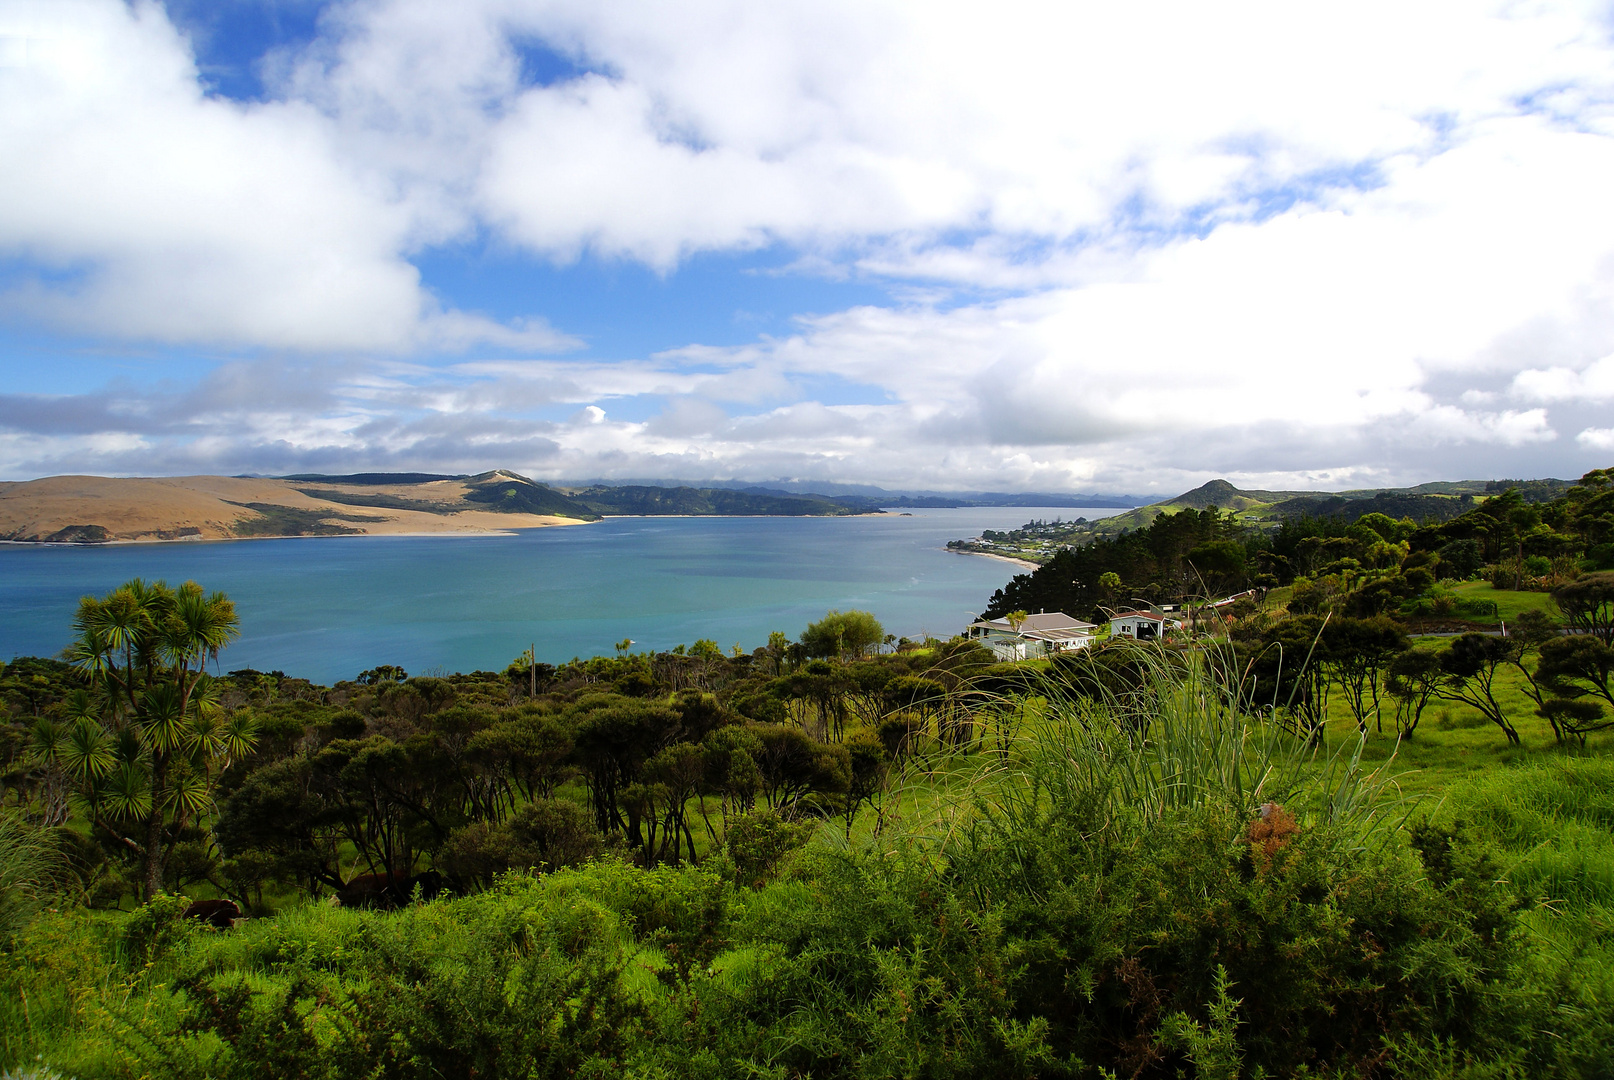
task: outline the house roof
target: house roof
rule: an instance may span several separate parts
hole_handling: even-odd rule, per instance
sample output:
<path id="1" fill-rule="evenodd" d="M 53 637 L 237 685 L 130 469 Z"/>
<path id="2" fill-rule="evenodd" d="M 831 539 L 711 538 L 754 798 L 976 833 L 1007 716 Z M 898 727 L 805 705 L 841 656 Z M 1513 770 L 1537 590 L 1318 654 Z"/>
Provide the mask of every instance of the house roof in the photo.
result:
<path id="1" fill-rule="evenodd" d="M 1028 615 L 1020 625 L 1018 632 L 1022 635 L 1032 632 L 1047 632 L 1065 630 L 1095 630 L 1095 624 L 1085 622 L 1060 612 L 1045 613 Z M 972 624 L 972 628 L 981 627 L 1015 633 L 1007 619 L 982 620 Z"/>
<path id="2" fill-rule="evenodd" d="M 1072 627 L 1054 630 L 1038 631 L 1022 631 L 1021 637 L 1034 640 L 1053 641 L 1069 641 L 1093 637 L 1092 628 L 1084 628 Z"/>
<path id="3" fill-rule="evenodd" d="M 1127 619 L 1135 618 L 1158 622 L 1164 622 L 1168 621 L 1166 617 L 1149 612 L 1137 611 L 1131 611 L 1117 614 L 1112 617 L 1111 623 Z"/>

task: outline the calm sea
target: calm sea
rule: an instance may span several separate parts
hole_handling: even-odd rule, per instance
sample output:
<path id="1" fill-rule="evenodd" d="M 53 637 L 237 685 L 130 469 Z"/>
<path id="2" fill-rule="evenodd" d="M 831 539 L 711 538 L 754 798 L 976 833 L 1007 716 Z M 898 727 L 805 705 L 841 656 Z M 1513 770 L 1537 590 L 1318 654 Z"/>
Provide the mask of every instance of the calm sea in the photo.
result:
<path id="1" fill-rule="evenodd" d="M 631 637 L 634 651 L 666 649 L 704 637 L 750 651 L 778 629 L 793 638 L 830 608 L 871 610 L 892 635 L 947 637 L 959 631 L 1019 569 L 1000 560 L 949 553 L 945 541 L 1043 519 L 1108 516 L 1119 511 L 1101 509 L 996 507 L 843 518 L 631 518 L 481 537 L 346 537 L 85 547 L 0 545 L 0 657 L 54 654 L 69 642 L 71 618 L 80 595 L 101 595 L 134 576 L 177 584 L 190 578 L 235 600 L 243 634 L 221 657 L 222 670 L 253 667 L 329 683 L 382 663 L 399 664 L 410 672 L 499 670 L 531 644 L 547 663 L 612 652 L 615 642 Z"/>

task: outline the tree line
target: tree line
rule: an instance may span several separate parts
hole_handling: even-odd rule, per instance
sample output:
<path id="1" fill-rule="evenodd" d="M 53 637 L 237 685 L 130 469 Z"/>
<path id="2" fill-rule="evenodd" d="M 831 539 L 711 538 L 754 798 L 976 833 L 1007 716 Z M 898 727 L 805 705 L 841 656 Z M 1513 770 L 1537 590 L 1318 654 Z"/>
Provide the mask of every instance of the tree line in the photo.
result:
<path id="1" fill-rule="evenodd" d="M 614 851 L 644 866 L 686 863 L 733 848 L 734 823 L 759 814 L 785 822 L 836 819 L 849 834 L 860 812 L 879 802 L 893 766 L 928 754 L 969 748 L 981 734 L 972 682 L 993 663 L 989 652 L 968 641 L 915 643 L 892 639 L 868 612 L 830 612 L 792 641 L 780 632 L 753 653 L 723 652 L 709 639 L 661 652 L 628 652 L 551 666 L 523 655 L 501 672 L 413 677 L 396 665 L 379 665 L 332 687 L 244 668 L 219 677 L 204 670 L 239 631 L 233 607 L 225 596 L 137 580 L 80 606 L 66 660 L 14 660 L 0 680 L 12 716 L 5 729 L 7 801 L 43 826 L 60 827 L 77 814 L 86 828 L 61 830 L 99 903 L 208 883 L 248 908 L 261 906 L 265 888 L 329 894 L 360 874 L 403 876 L 433 866 L 462 891 L 484 887 L 508 869 L 561 867 Z"/>
<path id="2" fill-rule="evenodd" d="M 1508 589 L 1549 591 L 1566 585 L 1583 572 L 1614 570 L 1614 470 L 1594 470 L 1551 500 L 1532 501 L 1516 487 L 1495 494 L 1453 519 L 1422 522 L 1372 512 L 1348 521 L 1343 515 L 1289 517 L 1275 530 L 1246 525 L 1216 507 L 1159 515 L 1148 527 L 1061 550 L 1035 572 L 1018 575 L 989 599 L 984 615 L 997 618 L 1011 611 L 1057 610 L 1099 621 L 1118 608 L 1189 601 L 1256 588 L 1295 586 L 1291 608 L 1302 613 L 1337 611 L 1357 617 L 1388 616 L 1401 619 L 1482 617 L 1489 612 L 1460 609 L 1463 601 L 1451 594 L 1450 584 L 1478 577 Z"/>

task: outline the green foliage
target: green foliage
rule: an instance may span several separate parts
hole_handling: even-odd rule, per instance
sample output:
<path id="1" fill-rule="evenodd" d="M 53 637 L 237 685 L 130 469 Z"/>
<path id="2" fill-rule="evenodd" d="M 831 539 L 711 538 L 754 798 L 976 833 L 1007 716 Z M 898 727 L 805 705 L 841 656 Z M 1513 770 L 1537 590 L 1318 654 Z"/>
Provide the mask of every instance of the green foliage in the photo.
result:
<path id="1" fill-rule="evenodd" d="M 759 810 L 738 816 L 730 822 L 725 839 L 725 848 L 739 881 L 747 886 L 758 887 L 770 880 L 782 858 L 804 846 L 812 835 L 816 825 L 809 822 L 794 822 L 773 811 Z"/>
<path id="2" fill-rule="evenodd" d="M 509 820 L 497 825 L 478 821 L 453 833 L 438 854 L 436 864 L 465 887 L 487 887 L 499 876 L 513 870 L 549 871 L 582 863 L 603 853 L 604 843 L 586 810 L 575 803 L 549 798 L 529 802 Z"/>
<path id="3" fill-rule="evenodd" d="M 1366 765 L 1378 687 L 1398 700 L 1396 731 L 1409 734 L 1427 702 L 1481 694 L 1504 715 L 1523 701 L 1604 701 L 1595 637 L 1557 638 L 1548 619 L 1509 621 L 1514 634 L 1409 650 L 1395 624 L 1355 612 L 1356 573 L 1409 580 L 1403 521 L 1366 517 L 1306 549 L 1341 565 L 1321 616 L 1247 618 L 1229 643 L 1099 647 L 1046 666 L 1000 665 L 967 641 L 840 665 L 788 644 L 735 659 L 714 648 L 580 660 L 546 673 L 543 689 L 491 673 L 298 689 L 292 680 L 245 672 L 224 691 L 254 710 L 258 742 L 217 773 L 219 862 L 209 862 L 204 819 L 166 822 L 177 844 L 169 869 L 203 867 L 234 896 L 267 888 L 275 913 L 219 934 L 180 921 L 184 898 L 163 894 L 131 915 L 45 909 L 18 924 L 0 973 L 0 1069 L 42 1059 L 77 1076 L 274 1077 L 792 1076 L 867 1077 L 1607 1075 L 1614 1041 L 1614 854 L 1608 762 L 1564 755 L 1533 770 L 1490 769 L 1414 826 L 1385 766 Z M 413 872 L 427 862 L 454 877 L 449 898 L 389 912 L 343 910 L 297 899 L 372 868 Z M 73 732 L 71 686 L 37 703 L 64 764 Z M 47 792 L 37 781 L 21 803 L 35 814 Z M 104 830 L 79 842 L 117 852 Z"/>
<path id="4" fill-rule="evenodd" d="M 1553 591 L 1553 597 L 1571 627 L 1596 637 L 1606 645 L 1614 645 L 1614 570 L 1585 574 Z"/>
<path id="5" fill-rule="evenodd" d="M 1404 843 L 1371 793 L 1245 758 L 1245 780 L 1148 742 L 1174 743 L 1165 725 L 1199 724 L 1208 734 L 1234 699 L 1190 671 L 1174 670 L 1152 703 L 1179 712 L 1148 735 L 1133 730 L 1148 705 L 1083 697 L 1078 717 L 1102 733 L 1016 747 L 1017 768 L 980 778 L 936 829 L 915 821 L 869 848 L 798 847 L 809 827 L 763 813 L 735 822 L 729 845 L 742 890 L 699 868 L 640 869 L 609 859 L 540 877 L 506 874 L 481 894 L 380 914 L 307 905 L 225 934 L 192 933 L 140 952 L 146 959 L 126 1009 L 52 1014 L 82 1037 L 56 1042 L 51 1060 L 80 1075 L 147 1072 L 186 1077 L 553 1076 L 1094 1076 L 1371 1075 L 1387 1061 L 1459 1074 L 1597 1075 L 1610 1023 L 1596 1008 L 1596 954 L 1566 964 L 1535 952 L 1514 891 L 1525 864 L 1507 853 L 1536 846 L 1538 824 L 1506 834 L 1489 795 L 1464 796 L 1469 828 L 1420 824 Z M 1537 800 L 1542 810 L 1565 803 L 1590 826 L 1612 785 L 1599 763 Z M 153 910 L 127 919 L 123 940 L 147 942 L 174 926 Z M 1281 790 L 1296 815 L 1257 814 L 1250 802 Z M 1551 888 L 1586 911 L 1603 895 Z M 1139 779 L 1140 759 L 1154 762 L 1155 780 Z M 1039 798 L 1006 799 L 1031 787 Z"/>
<path id="6" fill-rule="evenodd" d="M 1497 845 L 1508 861 L 1505 874 L 1522 895 L 1585 911 L 1614 911 L 1614 761 L 1604 758 L 1566 758 L 1498 771 L 1456 786 L 1449 797 L 1451 816 L 1467 821 L 1474 831 Z"/>
<path id="7" fill-rule="evenodd" d="M 208 810 L 212 790 L 231 761 L 249 755 L 256 741 L 255 724 L 248 713 L 232 714 L 220 706 L 221 685 L 204 670 L 239 633 L 234 604 L 222 593 L 207 594 L 193 581 L 171 590 L 165 583 L 134 579 L 101 598 L 83 597 L 73 621 L 76 639 L 66 652 L 90 686 L 68 694 L 63 725 L 42 721 L 36 727 L 36 757 L 47 767 L 65 774 L 79 791 L 95 827 L 117 837 L 142 858 L 144 895 L 149 899 L 163 887 L 166 866 L 196 818 Z"/>
<path id="8" fill-rule="evenodd" d="M 154 964 L 163 959 L 193 932 L 197 924 L 184 919 L 183 914 L 190 902 L 185 896 L 160 892 L 128 915 L 123 924 L 119 945 L 124 965 L 133 970 Z"/>
<path id="9" fill-rule="evenodd" d="M 1258 549 L 1266 545 L 1257 537 L 1246 537 L 1234 518 L 1212 507 L 1204 510 L 1187 509 L 1175 514 L 1159 514 L 1147 528 L 1113 538 L 1100 537 L 1078 547 L 1063 547 L 1032 574 L 1020 574 L 991 597 L 984 615 L 995 619 L 1013 611 L 1061 611 L 1087 618 L 1105 617 L 1100 606 L 1140 598 L 1151 601 L 1214 590 L 1244 588 Z M 1118 581 L 1124 581 L 1130 596 L 1117 600 Z"/>
<path id="10" fill-rule="evenodd" d="M 41 829 L 24 821 L 16 813 L 0 813 L 0 948 L 31 920 L 45 897 L 57 885 L 63 869 L 61 852 L 54 840 Z"/>
<path id="11" fill-rule="evenodd" d="M 809 625 L 802 635 L 801 644 L 806 655 L 812 657 L 828 657 L 859 656 L 883 642 L 885 632 L 880 623 L 869 612 L 852 610 L 844 612 L 832 611 L 819 621 Z"/>
<path id="12" fill-rule="evenodd" d="M 1213 986 L 1215 998 L 1204 1007 L 1208 1018 L 1204 1024 L 1182 1011 L 1174 1012 L 1165 1018 L 1162 1031 L 1164 1047 L 1182 1052 L 1195 1069 L 1195 1075 L 1203 1080 L 1238 1080 L 1243 1073 L 1241 1053 L 1236 1033 L 1238 1022 L 1236 1011 L 1240 1003 L 1230 997 L 1231 981 L 1224 966 L 1217 964 Z M 1258 1068 L 1250 1075 L 1256 1080 L 1265 1073 Z"/>

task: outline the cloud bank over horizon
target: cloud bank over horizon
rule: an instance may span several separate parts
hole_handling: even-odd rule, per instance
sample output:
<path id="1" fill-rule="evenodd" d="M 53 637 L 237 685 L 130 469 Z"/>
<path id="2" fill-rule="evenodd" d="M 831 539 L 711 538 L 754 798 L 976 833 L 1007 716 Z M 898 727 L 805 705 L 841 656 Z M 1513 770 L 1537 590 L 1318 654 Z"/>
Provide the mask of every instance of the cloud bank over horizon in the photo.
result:
<path id="1" fill-rule="evenodd" d="M 1218 475 L 1247 486 L 1346 488 L 1489 476 L 1578 476 L 1614 451 L 1614 31 L 1606 4 L 1367 3 L 1329 9 L 1273 3 L 1112 5 L 817 3 L 316 0 L 4 0 L 0 14 L 0 478 L 79 472 L 148 474 L 513 468 L 541 478 L 815 479 L 921 488 L 1171 493 Z"/>

